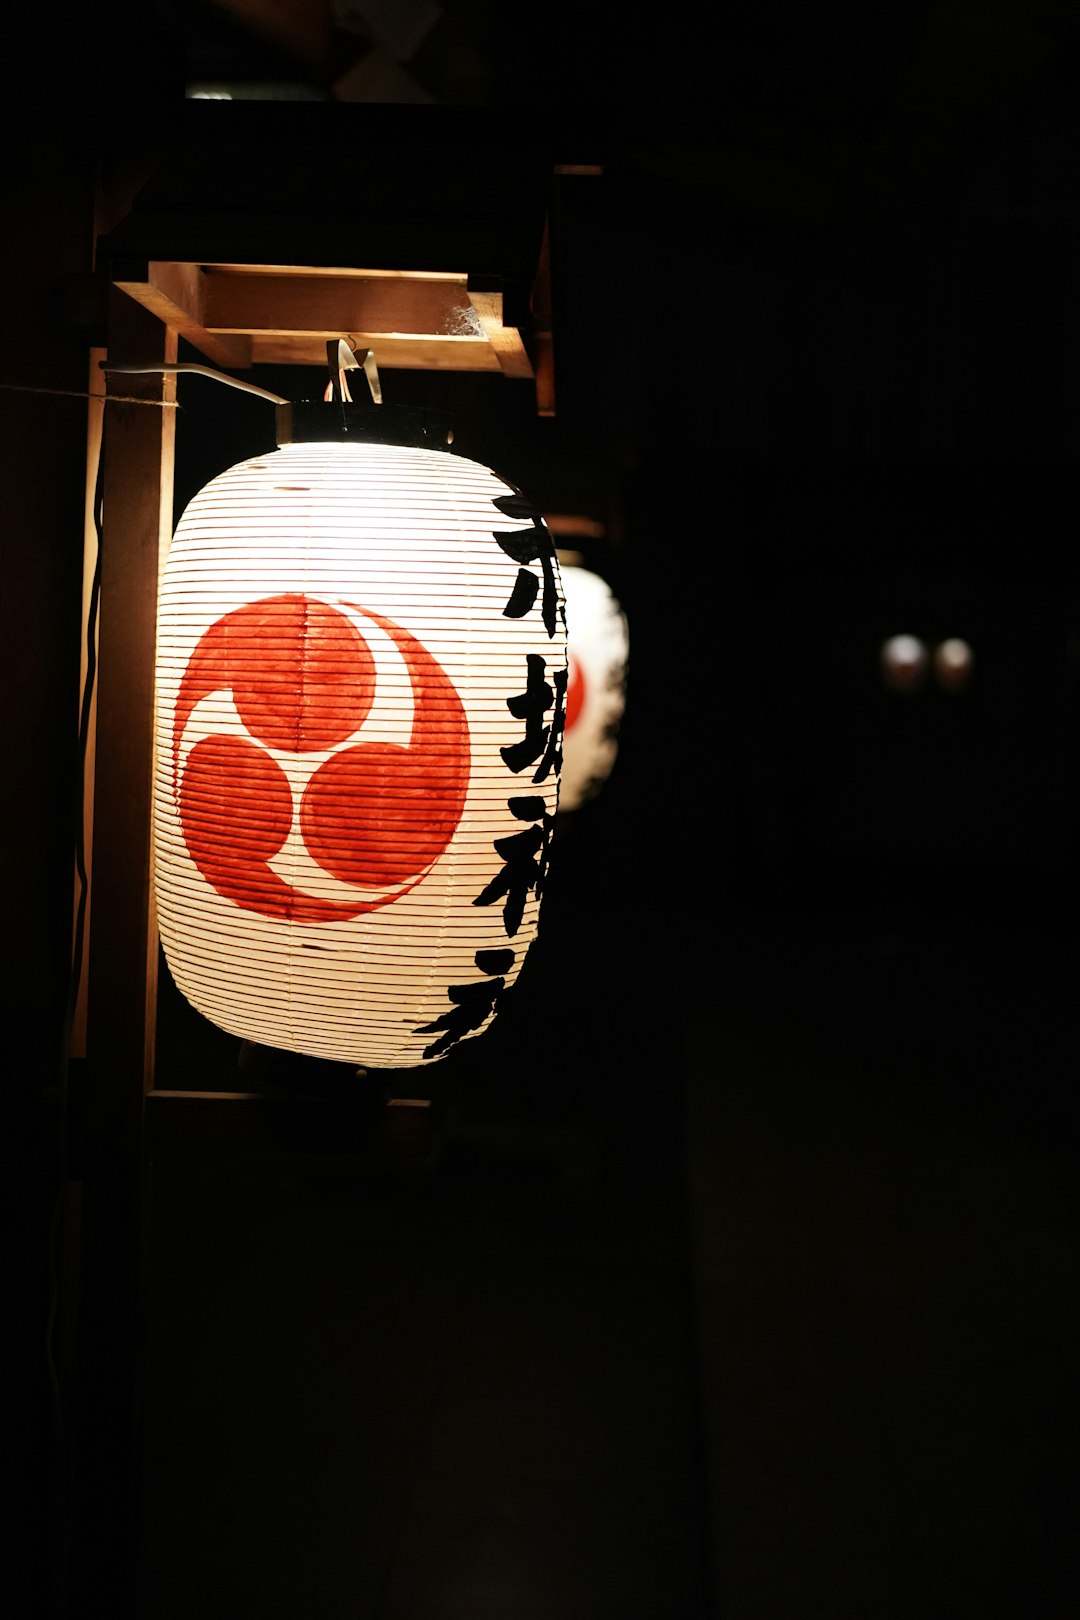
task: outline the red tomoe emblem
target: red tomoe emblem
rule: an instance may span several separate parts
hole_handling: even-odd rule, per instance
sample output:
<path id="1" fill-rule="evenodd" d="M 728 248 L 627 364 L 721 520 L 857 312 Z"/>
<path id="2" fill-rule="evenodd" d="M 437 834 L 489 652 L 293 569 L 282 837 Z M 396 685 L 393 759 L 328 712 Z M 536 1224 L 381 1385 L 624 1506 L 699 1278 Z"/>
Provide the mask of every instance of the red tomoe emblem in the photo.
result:
<path id="1" fill-rule="evenodd" d="M 351 617 L 319 599 L 287 593 L 248 604 L 222 617 L 203 634 L 189 661 L 178 692 L 172 739 L 173 770 L 183 837 L 196 866 L 217 892 L 248 910 L 301 923 L 348 919 L 390 903 L 415 886 L 449 844 L 461 816 L 468 784 L 470 761 L 468 724 L 460 698 L 444 670 L 416 638 L 386 618 L 349 602 L 341 605 L 379 626 L 394 642 L 409 672 L 414 705 L 409 745 L 356 741 L 342 747 L 364 724 L 376 695 L 376 659 Z M 392 890 L 377 898 L 337 901 L 314 897 L 286 883 L 269 865 L 293 830 L 295 809 L 290 781 L 268 749 L 299 755 L 334 750 L 313 772 L 302 795 L 299 810 L 301 836 L 316 865 L 340 881 L 371 890 Z M 230 690 L 248 737 L 219 734 L 199 739 L 189 752 L 180 775 L 181 740 L 197 703 L 217 690 Z"/>
<path id="2" fill-rule="evenodd" d="M 584 673 L 581 665 L 572 650 L 568 649 L 568 681 L 565 700 L 565 711 L 564 730 L 569 731 L 575 725 L 585 700 L 586 688 Z"/>

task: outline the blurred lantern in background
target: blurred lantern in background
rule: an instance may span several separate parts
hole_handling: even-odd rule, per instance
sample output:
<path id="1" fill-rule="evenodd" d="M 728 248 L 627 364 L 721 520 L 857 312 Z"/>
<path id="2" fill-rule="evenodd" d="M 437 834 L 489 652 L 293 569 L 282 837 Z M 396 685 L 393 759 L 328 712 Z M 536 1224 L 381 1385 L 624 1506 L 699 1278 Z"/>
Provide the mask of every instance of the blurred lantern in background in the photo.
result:
<path id="1" fill-rule="evenodd" d="M 448 417 L 414 408 L 313 403 L 278 406 L 278 450 L 229 468 L 193 497 L 179 523 L 163 576 L 158 619 L 155 867 L 160 933 L 169 968 L 180 991 L 209 1020 L 244 1041 L 384 1070 L 428 1064 L 488 1026 L 535 936 L 557 805 L 567 678 L 565 604 L 552 537 L 528 499 L 488 468 L 451 453 Z"/>
<path id="2" fill-rule="evenodd" d="M 558 555 L 566 603 L 568 652 L 568 676 L 562 780 L 559 803 L 559 812 L 572 811 L 595 796 L 609 777 L 617 755 L 619 729 L 624 712 L 628 656 L 628 628 L 626 618 L 610 586 L 598 575 L 582 565 L 579 553 L 559 549 Z"/>
<path id="3" fill-rule="evenodd" d="M 974 656 L 969 643 L 961 638 L 950 637 L 935 646 L 933 658 L 935 674 L 939 684 L 945 691 L 957 693 L 964 691 L 969 684 L 974 664 Z"/>
<path id="4" fill-rule="evenodd" d="M 918 638 L 910 634 L 905 633 L 892 636 L 882 646 L 880 656 L 882 675 L 887 685 L 894 691 L 901 693 L 917 691 L 923 685 L 928 665 L 928 654 L 925 644 Z"/>

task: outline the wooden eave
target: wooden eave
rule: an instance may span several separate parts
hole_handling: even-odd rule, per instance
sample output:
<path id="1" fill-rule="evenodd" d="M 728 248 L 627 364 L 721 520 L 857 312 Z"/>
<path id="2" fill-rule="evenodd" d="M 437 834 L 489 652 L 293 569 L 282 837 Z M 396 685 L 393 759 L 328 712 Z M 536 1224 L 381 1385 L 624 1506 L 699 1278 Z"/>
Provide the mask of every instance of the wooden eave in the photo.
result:
<path id="1" fill-rule="evenodd" d="M 139 259 L 113 263 L 111 280 L 216 365 L 233 368 L 265 364 L 323 365 L 327 339 L 347 338 L 353 347 L 371 348 L 379 368 L 502 372 L 510 378 L 533 378 L 534 370 L 520 328 L 505 322 L 502 290 L 470 285 L 468 273 L 255 264 L 177 262 L 169 260 Z"/>
<path id="2" fill-rule="evenodd" d="M 554 414 L 551 219 L 558 174 L 572 172 L 555 155 L 552 137 L 528 111 L 458 109 L 194 102 L 185 103 L 178 129 L 126 211 L 97 241 L 97 265 L 106 280 L 154 314 L 212 364 L 229 370 L 267 364 L 323 365 L 330 338 L 372 351 L 378 368 L 496 373 L 533 382 L 539 414 Z"/>

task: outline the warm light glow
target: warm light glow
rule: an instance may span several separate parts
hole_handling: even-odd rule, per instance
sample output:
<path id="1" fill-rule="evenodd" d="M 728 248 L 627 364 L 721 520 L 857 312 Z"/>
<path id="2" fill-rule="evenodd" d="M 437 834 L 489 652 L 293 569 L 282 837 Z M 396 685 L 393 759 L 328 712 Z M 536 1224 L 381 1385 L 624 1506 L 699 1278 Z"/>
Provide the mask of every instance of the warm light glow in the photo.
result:
<path id="1" fill-rule="evenodd" d="M 619 726 L 624 712 L 629 629 L 624 615 L 608 584 L 592 571 L 564 559 L 569 554 L 560 553 L 567 617 L 569 674 L 566 704 L 566 725 L 560 811 L 572 810 L 594 797 L 609 776 L 617 756 Z"/>
<path id="2" fill-rule="evenodd" d="M 948 638 L 936 647 L 934 653 L 934 670 L 940 685 L 948 691 L 961 691 L 967 686 L 973 670 L 974 656 L 970 645 L 962 638 Z"/>
<path id="3" fill-rule="evenodd" d="M 881 664 L 883 676 L 889 686 L 895 691 L 904 692 L 915 690 L 920 686 L 925 676 L 928 659 L 926 647 L 919 639 L 909 634 L 899 634 L 887 639 L 881 650 Z"/>
<path id="4" fill-rule="evenodd" d="M 487 1027 L 535 937 L 557 799 L 567 666 L 563 588 L 549 533 L 522 495 L 485 467 L 447 451 L 370 443 L 297 443 L 229 469 L 196 495 L 180 521 L 164 573 L 159 608 L 155 828 L 157 901 L 163 947 L 176 985 L 201 1013 L 226 1031 L 257 1043 L 380 1069 L 421 1066 Z"/>

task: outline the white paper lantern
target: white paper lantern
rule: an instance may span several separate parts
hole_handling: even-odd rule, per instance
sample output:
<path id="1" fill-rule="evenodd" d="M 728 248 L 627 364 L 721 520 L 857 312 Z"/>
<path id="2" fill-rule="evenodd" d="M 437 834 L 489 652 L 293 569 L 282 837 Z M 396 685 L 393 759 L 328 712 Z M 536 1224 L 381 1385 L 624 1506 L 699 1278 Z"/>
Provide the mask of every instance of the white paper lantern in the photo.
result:
<path id="1" fill-rule="evenodd" d="M 618 751 L 618 733 L 624 712 L 628 646 L 627 620 L 611 588 L 601 577 L 579 564 L 562 561 L 561 574 L 566 601 L 568 648 L 568 677 L 563 765 L 559 810 L 572 810 L 594 797 L 611 773 Z"/>
<path id="2" fill-rule="evenodd" d="M 311 404 L 278 408 L 278 450 L 231 467 L 195 495 L 180 520 L 163 575 L 158 618 L 155 866 L 160 935 L 175 984 L 219 1028 L 259 1044 L 377 1069 L 429 1064 L 491 1023 L 499 996 L 517 977 L 536 931 L 558 795 L 567 671 L 564 597 L 551 537 L 522 494 L 487 468 L 449 451 L 446 417 L 402 407 Z"/>

